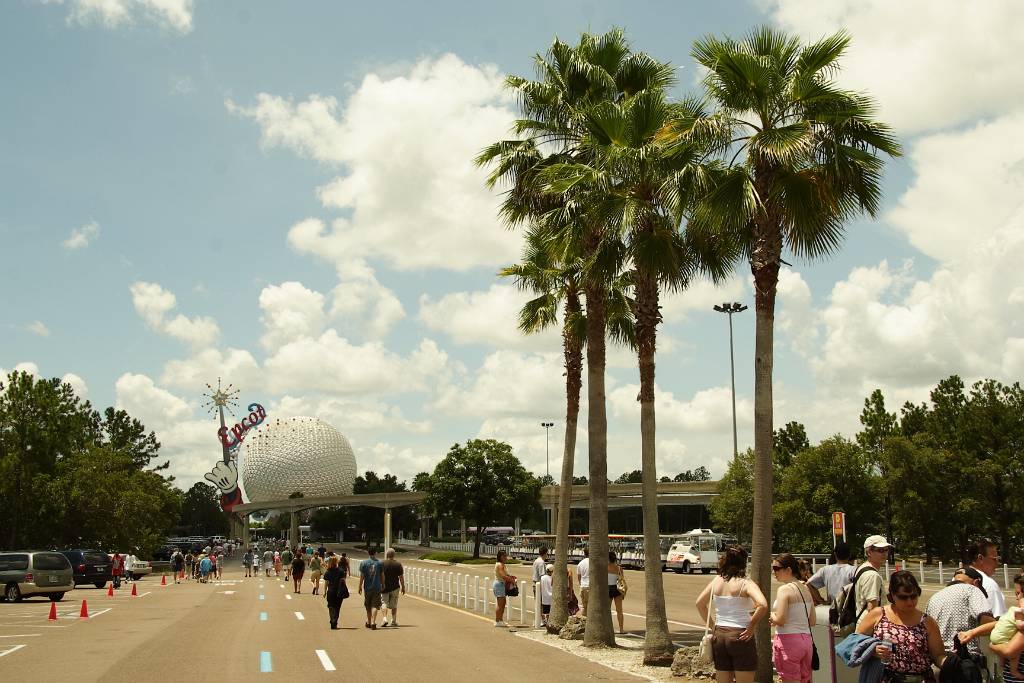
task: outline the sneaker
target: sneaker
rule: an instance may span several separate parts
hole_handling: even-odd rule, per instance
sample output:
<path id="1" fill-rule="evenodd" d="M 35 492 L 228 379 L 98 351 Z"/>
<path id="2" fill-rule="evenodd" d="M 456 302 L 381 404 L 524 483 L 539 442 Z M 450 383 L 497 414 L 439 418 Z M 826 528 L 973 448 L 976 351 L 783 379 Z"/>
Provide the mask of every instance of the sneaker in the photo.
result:
<path id="1" fill-rule="evenodd" d="M 503 628 L 507 626 L 504 622 L 497 621 L 492 625 L 496 628 Z"/>
<path id="2" fill-rule="evenodd" d="M 370 630 L 377 630 L 377 625 L 375 624 L 371 624 L 370 628 L 372 629 Z"/>
<path id="3" fill-rule="evenodd" d="M 386 620 L 381 624 L 381 628 L 389 627 L 388 626 L 389 624 L 387 620 Z"/>
<path id="4" fill-rule="evenodd" d="M 398 628 L 399 626 L 399 624 L 395 622 L 392 622 L 391 624 L 391 628 Z"/>

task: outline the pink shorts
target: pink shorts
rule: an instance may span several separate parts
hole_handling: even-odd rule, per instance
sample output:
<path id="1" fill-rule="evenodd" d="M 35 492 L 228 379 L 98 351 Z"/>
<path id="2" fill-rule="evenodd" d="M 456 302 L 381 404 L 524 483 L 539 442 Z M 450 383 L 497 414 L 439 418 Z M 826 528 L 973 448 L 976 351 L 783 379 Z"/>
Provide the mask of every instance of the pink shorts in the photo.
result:
<path id="1" fill-rule="evenodd" d="M 794 634 L 775 634 L 772 644 L 773 663 L 781 679 L 786 680 L 795 680 L 810 683 L 812 675 L 812 640 L 810 634 L 798 633 Z"/>

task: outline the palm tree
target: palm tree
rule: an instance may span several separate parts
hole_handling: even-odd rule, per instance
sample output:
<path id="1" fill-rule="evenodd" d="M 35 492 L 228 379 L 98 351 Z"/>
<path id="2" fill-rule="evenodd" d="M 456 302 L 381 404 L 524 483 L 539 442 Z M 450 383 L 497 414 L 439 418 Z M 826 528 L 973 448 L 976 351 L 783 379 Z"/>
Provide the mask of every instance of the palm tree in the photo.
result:
<path id="1" fill-rule="evenodd" d="M 881 198 L 880 180 L 884 162 L 880 155 L 898 156 L 902 150 L 889 127 L 875 120 L 876 106 L 869 96 L 840 89 L 833 80 L 850 39 L 842 32 L 803 46 L 797 38 L 764 26 L 739 39 L 708 37 L 695 42 L 691 55 L 707 70 L 702 89 L 718 110 L 709 121 L 724 136 L 723 159 L 729 161 L 718 175 L 718 186 L 706 196 L 697 211 L 700 224 L 730 231 L 742 239 L 754 278 L 756 319 L 755 354 L 753 565 L 754 579 L 766 592 L 770 587 L 770 557 L 772 542 L 772 451 L 773 417 L 772 386 L 774 315 L 778 276 L 784 246 L 800 257 L 811 259 L 827 256 L 840 247 L 846 221 L 863 213 L 875 215 Z M 758 631 L 759 680 L 770 680 L 770 647 L 766 620 Z"/>
<path id="2" fill-rule="evenodd" d="M 672 66 L 655 62 L 641 53 L 634 56 L 648 63 L 651 71 L 660 74 L 648 88 L 618 102 L 600 102 L 587 111 L 583 144 L 590 162 L 560 163 L 544 173 L 570 185 L 580 181 L 597 188 L 609 199 L 601 203 L 603 224 L 614 227 L 619 238 L 625 241 L 636 299 L 634 309 L 640 378 L 642 487 L 644 530 L 646 605 L 645 664 L 670 665 L 674 647 L 668 630 L 660 558 L 661 553 L 657 501 L 655 393 L 655 358 L 657 326 L 662 320 L 659 303 L 661 287 L 676 290 L 684 288 L 701 271 L 717 279 L 726 278 L 736 256 L 735 241 L 697 231 L 693 236 L 679 230 L 680 222 L 693 197 L 703 191 L 708 175 L 703 166 L 716 138 L 700 134 L 700 123 L 706 117 L 696 102 L 669 103 L 663 90 L 673 82 Z M 685 138 L 679 134 L 684 128 L 689 131 Z"/>
<path id="3" fill-rule="evenodd" d="M 527 231 L 521 263 L 500 270 L 500 275 L 515 278 L 517 286 L 539 295 L 522 306 L 518 325 L 525 334 L 537 333 L 557 323 L 559 306 L 562 310 L 562 336 L 566 383 L 566 409 L 565 434 L 556 523 L 555 566 L 553 577 L 551 613 L 548 618 L 548 631 L 557 633 L 567 620 L 569 528 L 575 447 L 582 383 L 583 349 L 586 338 L 586 318 L 581 304 L 582 280 L 579 259 L 569 259 L 568 266 L 563 262 L 539 229 Z M 631 284 L 626 277 L 619 277 L 609 289 L 606 305 L 608 312 L 608 334 L 616 342 L 633 346 L 635 342 L 634 327 L 631 314 L 632 302 L 627 291 Z"/>

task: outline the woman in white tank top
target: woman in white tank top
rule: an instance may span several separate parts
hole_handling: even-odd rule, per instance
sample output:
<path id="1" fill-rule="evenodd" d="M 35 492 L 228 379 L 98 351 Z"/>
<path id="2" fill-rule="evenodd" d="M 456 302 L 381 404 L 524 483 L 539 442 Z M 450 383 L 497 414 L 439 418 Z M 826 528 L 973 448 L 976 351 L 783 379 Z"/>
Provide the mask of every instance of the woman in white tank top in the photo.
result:
<path id="1" fill-rule="evenodd" d="M 747 554 L 742 547 L 732 546 L 726 549 L 719 563 L 719 574 L 705 588 L 695 602 L 702 619 L 707 620 L 709 609 L 714 609 L 714 627 L 712 645 L 712 653 L 718 683 L 753 683 L 757 665 L 757 660 L 754 636 L 755 626 L 768 612 L 767 601 L 757 584 L 745 578 Z"/>
<path id="2" fill-rule="evenodd" d="M 772 564 L 773 577 L 782 584 L 777 592 L 774 608 L 769 617 L 770 623 L 776 627 L 776 634 L 772 642 L 773 659 L 777 672 L 784 683 L 807 683 L 811 682 L 813 647 L 809 628 L 815 624 L 814 604 L 808 589 L 799 578 L 799 563 L 793 555 L 785 553 L 776 557 Z"/>

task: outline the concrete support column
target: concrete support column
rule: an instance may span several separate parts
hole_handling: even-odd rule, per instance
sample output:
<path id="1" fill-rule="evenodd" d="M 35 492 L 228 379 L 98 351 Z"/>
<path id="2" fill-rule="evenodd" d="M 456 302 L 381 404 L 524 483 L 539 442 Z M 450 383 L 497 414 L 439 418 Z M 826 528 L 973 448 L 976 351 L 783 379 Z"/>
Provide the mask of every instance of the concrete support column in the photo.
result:
<path id="1" fill-rule="evenodd" d="M 241 516 L 241 529 L 242 533 L 241 537 L 243 549 L 248 548 L 251 544 L 251 537 L 249 525 L 249 514 L 245 514 Z"/>
<path id="2" fill-rule="evenodd" d="M 555 529 L 556 525 L 557 511 L 557 503 L 553 503 L 549 511 L 549 528 L 548 533 L 552 535 L 556 533 Z"/>
<path id="3" fill-rule="evenodd" d="M 419 541 L 423 542 L 427 540 L 429 536 L 429 519 L 424 517 L 421 521 L 420 537 Z"/>
<path id="4" fill-rule="evenodd" d="M 466 523 L 464 518 L 460 520 L 460 528 L 461 538 L 460 542 L 464 544 L 466 541 Z"/>
<path id="5" fill-rule="evenodd" d="M 443 522 L 440 516 L 437 520 L 437 536 L 439 537 L 443 537 Z"/>
<path id="6" fill-rule="evenodd" d="M 290 521 L 289 544 L 292 547 L 298 546 L 299 540 L 299 513 L 294 511 L 290 513 Z"/>
<path id="7" fill-rule="evenodd" d="M 520 534 L 521 518 L 517 517 L 514 522 L 514 534 L 517 536 L 521 535 Z"/>
<path id="8" fill-rule="evenodd" d="M 385 550 L 392 547 L 392 527 L 391 529 L 392 516 L 390 508 L 385 508 L 384 513 L 384 546 Z"/>

